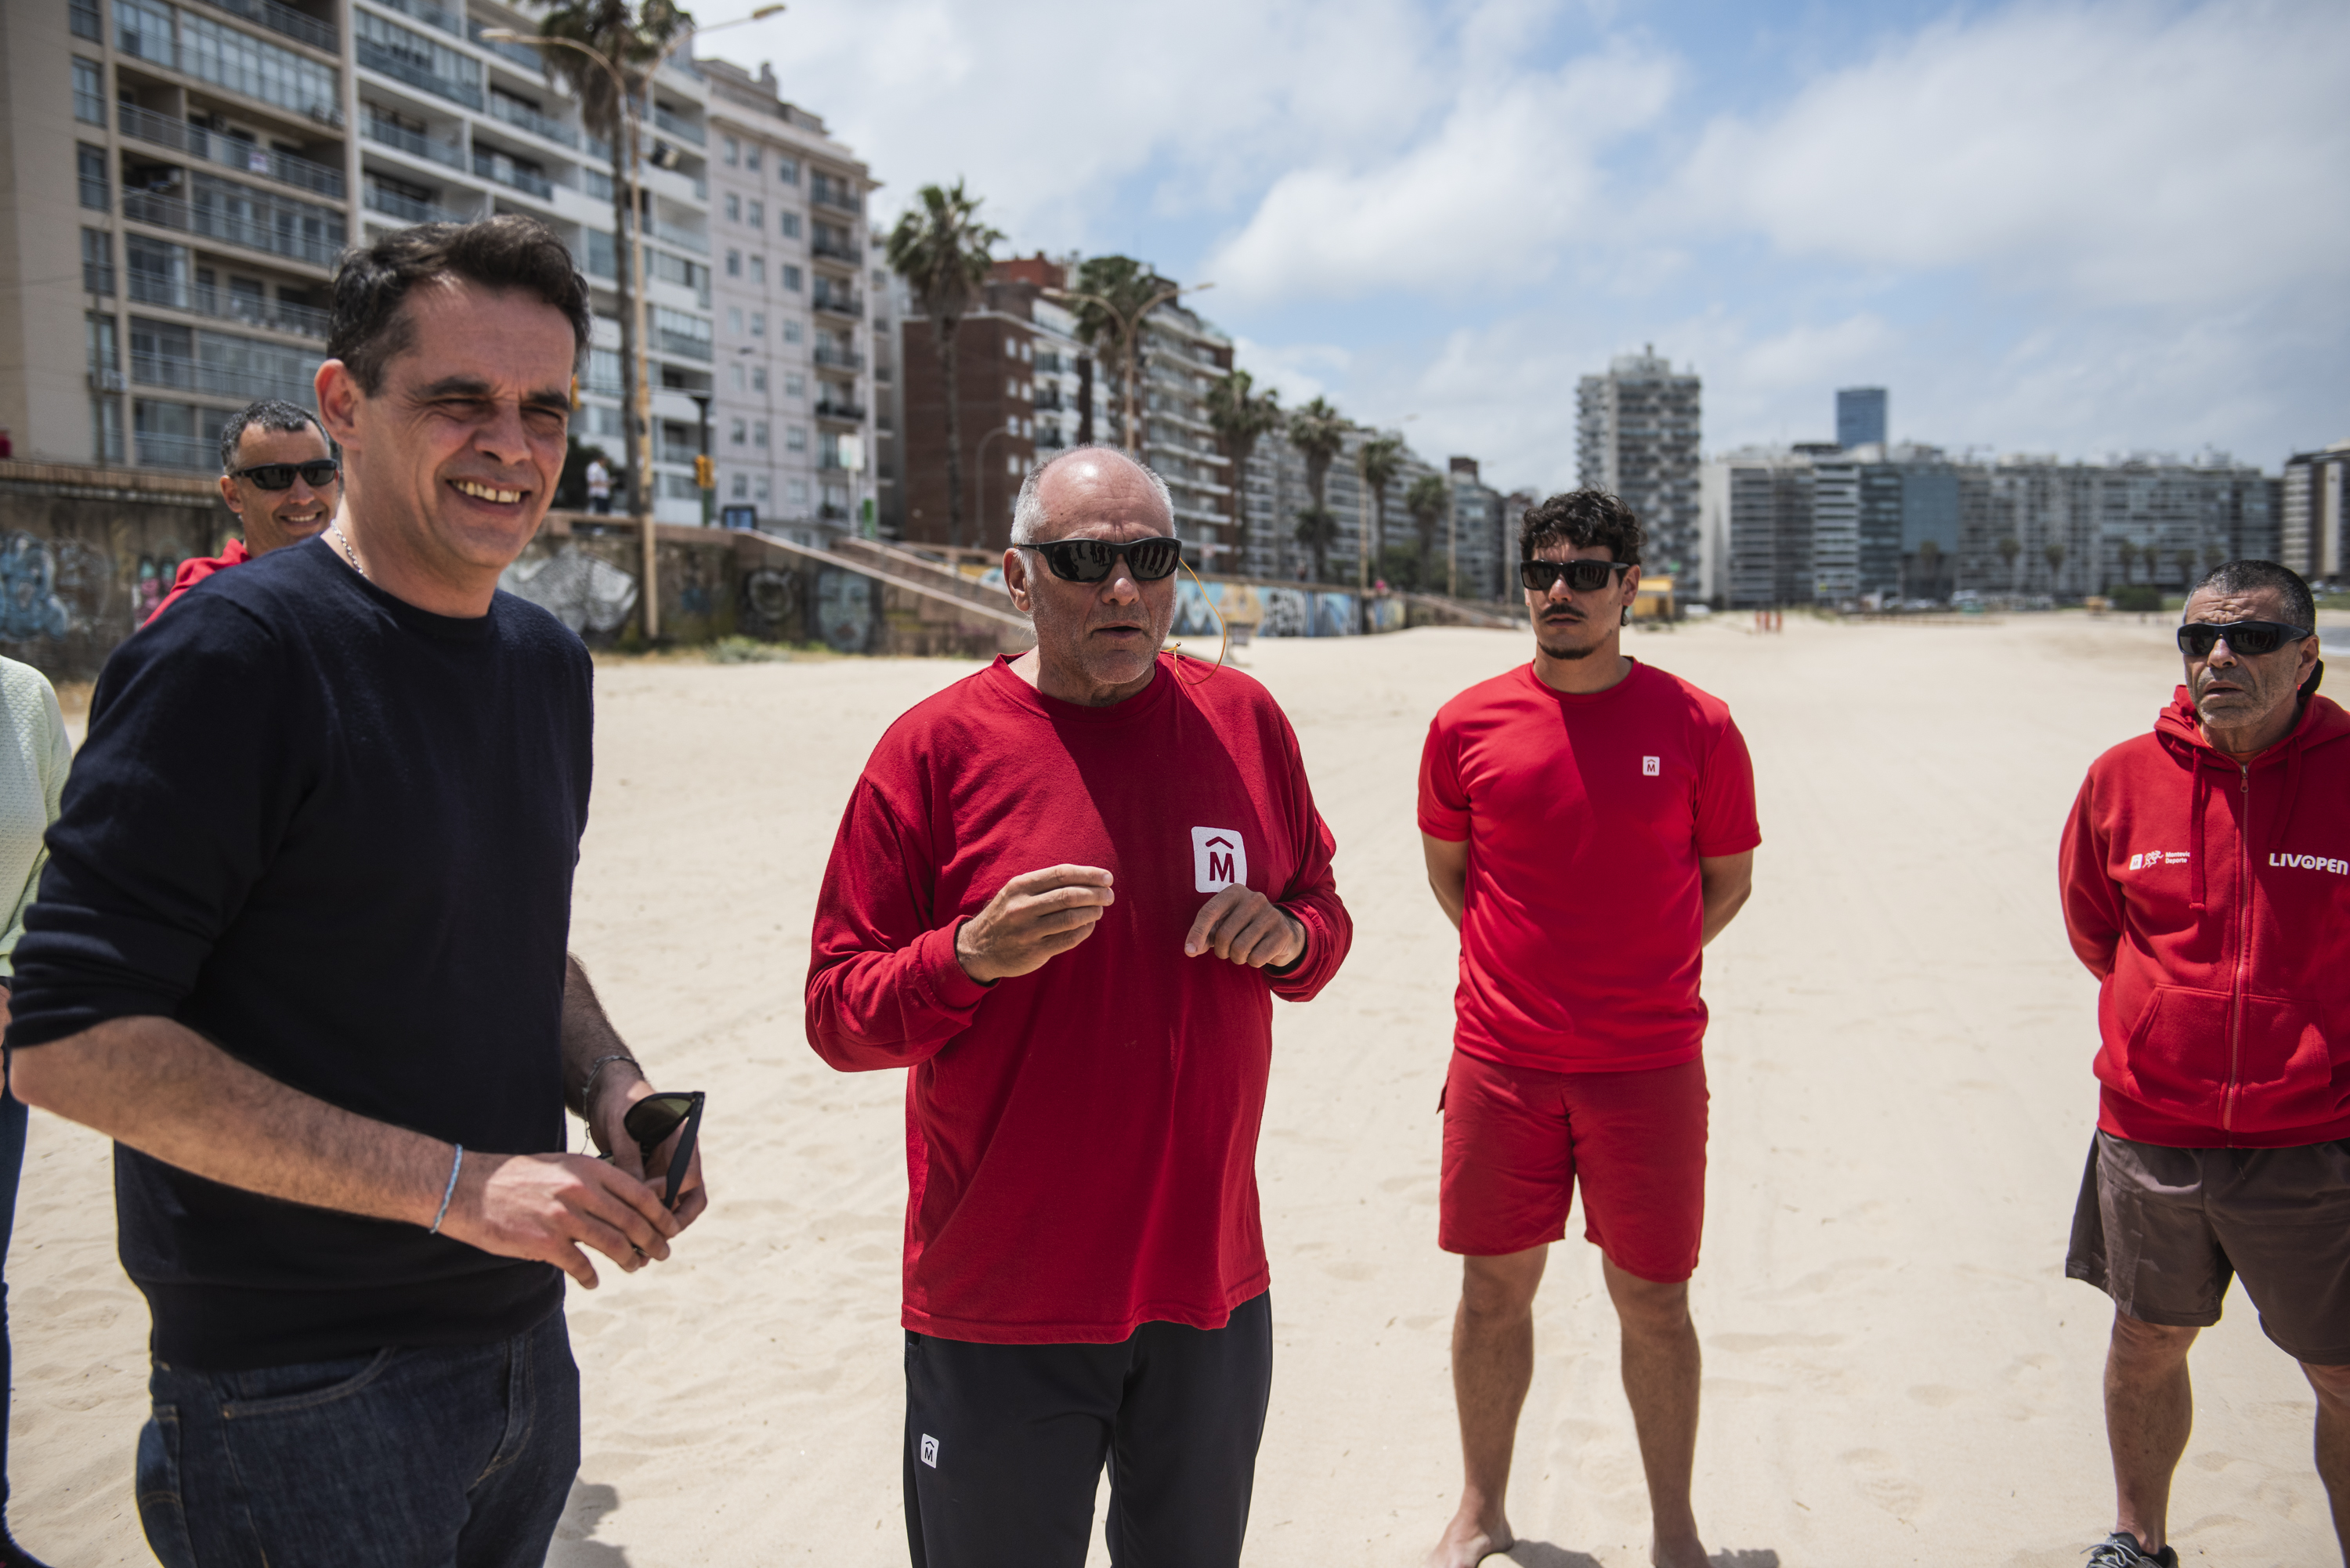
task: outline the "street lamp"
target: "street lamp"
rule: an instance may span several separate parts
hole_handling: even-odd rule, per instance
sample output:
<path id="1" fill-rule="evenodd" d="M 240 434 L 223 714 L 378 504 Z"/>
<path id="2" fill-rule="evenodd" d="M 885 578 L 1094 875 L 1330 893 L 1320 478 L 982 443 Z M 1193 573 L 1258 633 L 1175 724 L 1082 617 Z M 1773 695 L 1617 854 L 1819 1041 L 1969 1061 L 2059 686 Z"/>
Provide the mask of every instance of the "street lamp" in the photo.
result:
<path id="1" fill-rule="evenodd" d="M 659 636 L 656 538 L 652 503 L 652 456 L 644 202 L 639 172 L 640 120 L 624 75 L 608 55 L 579 40 L 550 35 L 526 35 L 511 28 L 488 28 L 478 36 L 485 41 L 567 47 L 595 60 L 611 80 L 623 131 L 632 264 L 630 311 L 633 318 L 636 364 L 634 419 L 644 462 L 631 501 L 640 533 L 642 558 L 642 626 L 649 643 Z M 652 78 L 674 52 L 702 34 L 770 17 L 786 9 L 779 3 L 762 5 L 745 16 L 703 28 L 688 28 L 670 43 L 643 72 L 648 95 Z"/>
<path id="2" fill-rule="evenodd" d="M 985 512 L 986 483 L 988 472 L 984 461 L 988 442 L 996 438 L 1012 432 L 1014 427 L 1009 422 L 992 429 L 982 435 L 975 449 L 974 463 L 977 469 L 982 507 Z M 983 540 L 984 518 L 981 524 Z"/>

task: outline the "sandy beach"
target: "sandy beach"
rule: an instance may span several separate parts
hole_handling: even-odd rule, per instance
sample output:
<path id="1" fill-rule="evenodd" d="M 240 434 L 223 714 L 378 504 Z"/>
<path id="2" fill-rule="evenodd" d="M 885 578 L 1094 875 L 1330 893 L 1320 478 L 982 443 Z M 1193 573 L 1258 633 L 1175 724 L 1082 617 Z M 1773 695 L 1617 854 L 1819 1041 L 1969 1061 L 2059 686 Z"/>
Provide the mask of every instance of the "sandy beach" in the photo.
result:
<path id="1" fill-rule="evenodd" d="M 1632 637 L 1627 649 L 1727 699 L 1754 753 L 1763 832 L 1752 904 L 1707 955 L 1712 1127 L 1706 1250 L 1692 1295 L 1707 1362 L 1697 1505 L 1717 1562 L 1750 1568 L 1965 1562 L 2061 1568 L 2111 1524 L 2112 1495 L 2098 1400 L 2108 1303 L 2062 1274 L 2063 1248 L 2094 1117 L 2095 987 L 2064 942 L 2053 865 L 2060 822 L 2093 755 L 2148 726 L 2178 674 L 2168 625 L 2067 614 L 1942 625 L 1834 625 L 1790 616 L 1783 635 L 1754 635 L 1742 616 Z M 576 899 L 574 940 L 620 1028 L 664 1085 L 710 1092 L 703 1146 L 714 1206 L 667 1264 L 570 1294 L 570 1324 L 585 1381 L 586 1459 L 551 1563 L 575 1568 L 900 1563 L 899 1254 L 904 1190 L 901 1075 L 836 1075 L 806 1048 L 800 1009 L 813 898 L 848 787 L 889 719 L 973 667 L 947 661 L 816 661 L 743 666 L 612 663 L 600 669 L 597 794 Z M 1379 639 L 1260 643 L 1242 656 L 1295 721 L 1358 929 L 1348 966 L 1315 1003 L 1277 1009 L 1274 1071 L 1259 1163 L 1279 1355 L 1247 1557 L 1265 1568 L 1415 1564 L 1450 1514 L 1460 1477 L 1447 1358 L 1459 1263 L 1436 1251 L 1437 1096 L 1450 1044 L 1455 937 L 1426 890 L 1412 808 L 1424 727 L 1444 698 L 1525 658 L 1523 634 L 1428 629 Z M 115 1262 L 109 1158 L 102 1139 L 36 1112 L 8 1274 L 16 1355 L 12 1520 L 26 1546 L 63 1568 L 151 1562 L 130 1499 L 131 1453 L 144 1409 L 146 1309 Z M 1555 1254 L 1537 1311 L 1537 1374 L 1521 1429 L 1511 1509 L 1524 1568 L 1629 1568 L 1646 1562 L 1646 1506 L 1597 1262 L 1576 1228 Z M 2310 1452 L 2311 1393 L 2237 1290 L 2194 1354 L 2198 1421 L 2171 1513 L 2181 1558 L 2251 1568 L 2337 1560 Z"/>

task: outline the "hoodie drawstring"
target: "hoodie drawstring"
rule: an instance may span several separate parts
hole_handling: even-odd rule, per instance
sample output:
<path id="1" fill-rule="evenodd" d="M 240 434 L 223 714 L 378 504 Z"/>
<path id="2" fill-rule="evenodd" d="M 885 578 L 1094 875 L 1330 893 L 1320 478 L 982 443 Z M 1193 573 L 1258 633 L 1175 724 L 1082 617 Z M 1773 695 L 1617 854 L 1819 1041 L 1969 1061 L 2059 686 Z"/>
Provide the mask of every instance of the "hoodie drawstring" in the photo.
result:
<path id="1" fill-rule="evenodd" d="M 2191 911 L 2199 916 L 2206 909 L 2205 844 L 2205 818 L 2209 792 L 2208 770 L 2199 761 L 2193 771 L 2194 780 L 2191 794 L 2190 819 Z"/>

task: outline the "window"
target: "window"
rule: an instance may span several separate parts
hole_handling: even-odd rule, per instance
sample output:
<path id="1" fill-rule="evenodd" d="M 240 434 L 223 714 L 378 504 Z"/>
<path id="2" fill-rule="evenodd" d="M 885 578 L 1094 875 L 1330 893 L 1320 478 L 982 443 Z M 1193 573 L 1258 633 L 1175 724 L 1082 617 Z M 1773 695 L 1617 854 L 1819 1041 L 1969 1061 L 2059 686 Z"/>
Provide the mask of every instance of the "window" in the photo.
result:
<path id="1" fill-rule="evenodd" d="M 754 445 L 763 451 L 768 448 L 769 444 L 770 429 L 768 421 L 763 420 L 755 422 L 754 431 Z"/>
<path id="2" fill-rule="evenodd" d="M 798 374 L 788 374 L 785 379 L 785 395 L 795 398 L 805 398 L 805 379 Z"/>
<path id="3" fill-rule="evenodd" d="M 743 330 L 743 313 L 739 307 L 728 306 L 727 311 L 728 332 L 732 335 L 740 336 Z"/>
<path id="4" fill-rule="evenodd" d="M 730 249 L 725 255 L 725 269 L 728 276 L 740 276 L 742 273 L 742 255 L 739 251 Z"/>
<path id="5" fill-rule="evenodd" d="M 798 292 L 802 287 L 802 277 L 801 269 L 796 265 L 786 264 L 780 267 L 780 280 L 784 287 L 788 291 Z"/>
<path id="6" fill-rule="evenodd" d="M 1007 358 L 1019 358 L 1019 347 L 1016 341 L 1009 337 L 1003 340 L 1004 350 Z"/>
<path id="7" fill-rule="evenodd" d="M 723 139 L 723 156 L 724 163 L 730 166 L 734 166 L 739 162 L 740 144 L 734 137 L 729 136 Z"/>
<path id="8" fill-rule="evenodd" d="M 184 246 L 132 234 L 125 234 L 129 296 L 135 301 L 187 308 L 189 304 L 190 265 L 189 253 Z"/>
<path id="9" fill-rule="evenodd" d="M 764 257 L 754 255 L 749 258 L 749 270 L 751 278 L 754 282 L 764 286 L 766 276 Z"/>
<path id="10" fill-rule="evenodd" d="M 754 477 L 754 499 L 764 506 L 770 499 L 770 485 L 768 478 L 764 474 Z"/>
<path id="11" fill-rule="evenodd" d="M 107 160 L 103 150 L 77 143 L 78 170 L 81 207 L 101 212 L 110 210 L 110 191 Z"/>
<path id="12" fill-rule="evenodd" d="M 733 386 L 737 391 L 743 389 L 745 378 L 744 368 L 738 360 L 730 366 Z"/>
<path id="13" fill-rule="evenodd" d="M 779 213 L 779 230 L 783 236 L 788 238 L 799 238 L 801 234 L 801 223 L 799 215 L 795 213 L 784 212 Z"/>
<path id="14" fill-rule="evenodd" d="M 788 344 L 800 344 L 803 339 L 803 326 L 798 320 L 786 318 L 782 325 L 782 340 Z"/>
<path id="15" fill-rule="evenodd" d="M 106 231 L 84 228 L 81 232 L 81 254 L 85 291 L 95 295 L 110 296 L 116 293 L 115 273 L 112 262 L 109 234 Z"/>
<path id="16" fill-rule="evenodd" d="M 725 195 L 724 205 L 727 220 L 740 223 L 742 215 L 740 196 L 733 193 Z"/>
<path id="17" fill-rule="evenodd" d="M 764 202 L 754 199 L 748 202 L 746 222 L 753 227 L 764 227 Z"/>
<path id="18" fill-rule="evenodd" d="M 762 149 L 755 144 L 746 144 L 743 154 L 743 165 L 747 171 L 755 173 L 761 171 L 762 163 Z"/>
<path id="19" fill-rule="evenodd" d="M 748 475 L 738 472 L 732 475 L 731 491 L 733 498 L 739 501 L 747 498 L 749 487 Z"/>
<path id="20" fill-rule="evenodd" d="M 796 161 L 785 156 L 779 155 L 776 160 L 776 173 L 779 183 L 797 185 L 799 178 L 799 166 Z"/>
<path id="21" fill-rule="evenodd" d="M 586 390 L 598 395 L 614 397 L 620 396 L 623 384 L 621 358 L 617 350 L 591 348 L 589 351 Z"/>
<path id="22" fill-rule="evenodd" d="M 731 421 L 729 435 L 730 444 L 739 447 L 744 445 L 746 439 L 746 424 L 744 419 L 735 418 Z"/>
<path id="23" fill-rule="evenodd" d="M 99 65 L 75 57 L 72 60 L 72 88 L 75 118 L 82 122 L 103 125 L 106 119 L 102 69 Z"/>
<path id="24" fill-rule="evenodd" d="M 785 428 L 785 444 L 787 449 L 794 452 L 805 452 L 806 448 L 806 431 L 805 427 L 797 425 L 790 425 Z"/>
<path id="25" fill-rule="evenodd" d="M 1020 356 L 1024 362 L 1033 362 L 1033 351 L 1032 345 L 1024 340 L 1020 345 Z M 880 275 L 877 272 L 875 275 L 875 281 L 878 286 L 882 281 Z"/>
<path id="26" fill-rule="evenodd" d="M 764 337 L 765 333 L 766 317 L 763 311 L 752 311 L 749 317 L 749 330 L 751 335 L 756 337 Z"/>
<path id="27" fill-rule="evenodd" d="M 752 389 L 764 394 L 768 389 L 768 374 L 766 367 L 763 365 L 753 368 L 752 374 Z M 739 386 L 740 369 L 739 364 L 737 369 Z"/>
<path id="28" fill-rule="evenodd" d="M 1014 379 L 1007 379 L 1006 387 L 1006 398 L 1017 398 L 1020 394 L 1020 382 Z"/>

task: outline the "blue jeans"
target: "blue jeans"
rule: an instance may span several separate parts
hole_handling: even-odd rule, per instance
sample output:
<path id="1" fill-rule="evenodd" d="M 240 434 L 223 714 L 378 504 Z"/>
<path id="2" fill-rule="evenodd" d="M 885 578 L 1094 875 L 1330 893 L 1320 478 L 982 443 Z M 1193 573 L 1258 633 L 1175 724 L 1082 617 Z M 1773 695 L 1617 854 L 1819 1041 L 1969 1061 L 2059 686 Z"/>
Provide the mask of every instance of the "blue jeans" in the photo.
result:
<path id="1" fill-rule="evenodd" d="M 4 1508 L 9 1497 L 6 1465 L 12 1365 L 7 1329 L 5 1260 L 10 1237 L 26 1138 L 28 1112 L 26 1106 L 0 1087 L 0 1508 Z M 5 1536 L 5 1521 L 0 1521 L 0 1536 Z M 0 1084 L 5 1084 L 5 1073 L 0 1073 Z"/>
<path id="2" fill-rule="evenodd" d="M 579 1460 L 578 1378 L 560 1311 L 532 1330 L 494 1345 L 456 1348 L 390 1348 L 345 1360 L 242 1372 L 201 1373 L 156 1362 L 152 1373 L 153 1417 L 140 1433 L 136 1498 L 149 1544 L 166 1568 L 541 1568 Z"/>

